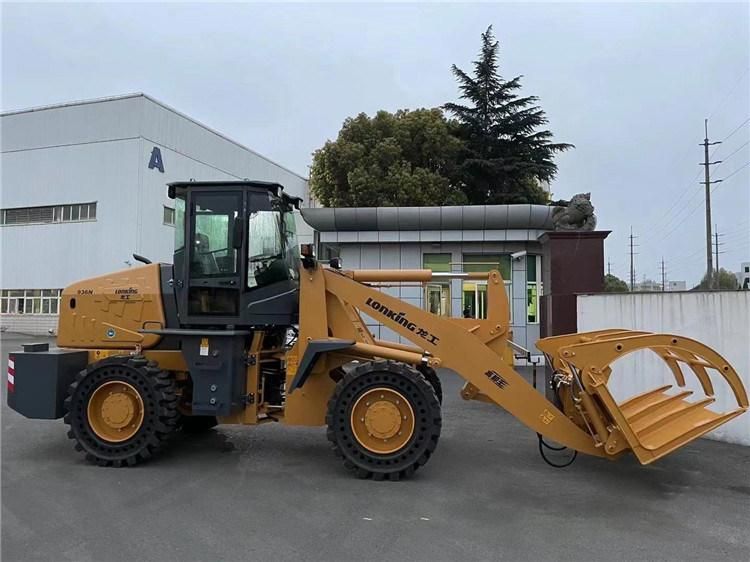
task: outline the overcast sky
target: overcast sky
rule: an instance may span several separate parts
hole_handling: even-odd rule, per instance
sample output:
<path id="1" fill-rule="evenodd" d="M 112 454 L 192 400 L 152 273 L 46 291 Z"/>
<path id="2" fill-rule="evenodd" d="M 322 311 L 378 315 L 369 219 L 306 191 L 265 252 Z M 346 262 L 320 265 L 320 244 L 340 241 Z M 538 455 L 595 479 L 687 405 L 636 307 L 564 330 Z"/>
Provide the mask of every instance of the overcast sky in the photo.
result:
<path id="1" fill-rule="evenodd" d="M 479 48 L 479 34 L 491 23 L 501 44 L 501 73 L 508 78 L 523 73 L 523 93 L 539 96 L 557 140 L 575 144 L 577 148 L 558 158 L 559 175 L 552 185 L 555 199 L 590 190 L 601 228 L 613 230 L 605 246 L 615 274 L 627 279 L 629 228 L 637 235 L 636 277 L 659 278 L 659 260 L 664 257 L 669 278 L 696 283 L 705 269 L 705 226 L 698 163 L 702 160 L 703 118 L 710 117 L 710 138 L 724 141 L 713 156 L 727 161 L 714 169 L 714 178 L 730 177 L 714 189 L 713 211 L 723 243 L 720 264 L 738 272 L 741 261 L 750 261 L 750 122 L 750 23 L 747 4 L 594 4 L 288 5 L 214 4 L 3 4 L 2 9 L 2 110 L 143 91 L 306 176 L 311 152 L 336 135 L 344 118 L 362 112 L 438 106 L 457 97 L 450 64 L 469 67 Z"/>

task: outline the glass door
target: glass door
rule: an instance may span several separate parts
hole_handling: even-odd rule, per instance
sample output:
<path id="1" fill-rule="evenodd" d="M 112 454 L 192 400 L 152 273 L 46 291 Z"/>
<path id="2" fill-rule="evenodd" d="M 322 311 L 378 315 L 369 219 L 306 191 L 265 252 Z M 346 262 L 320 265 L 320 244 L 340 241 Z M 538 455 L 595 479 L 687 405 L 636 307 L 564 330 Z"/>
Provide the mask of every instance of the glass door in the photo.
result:
<path id="1" fill-rule="evenodd" d="M 240 252 L 243 240 L 235 240 L 243 231 L 240 224 L 242 212 L 242 192 L 225 191 L 220 193 L 214 192 L 192 192 L 189 203 L 190 213 L 190 235 L 187 247 L 189 274 L 188 279 L 188 315 L 238 316 L 239 310 L 241 279 L 241 265 Z"/>
<path id="2" fill-rule="evenodd" d="M 463 294 L 462 302 L 463 302 L 462 316 L 466 318 L 487 319 L 487 283 L 484 281 L 463 282 L 462 292 Z"/>
<path id="3" fill-rule="evenodd" d="M 450 286 L 442 284 L 427 284 L 425 287 L 425 297 L 426 309 L 431 313 L 441 316 L 450 316 Z"/>

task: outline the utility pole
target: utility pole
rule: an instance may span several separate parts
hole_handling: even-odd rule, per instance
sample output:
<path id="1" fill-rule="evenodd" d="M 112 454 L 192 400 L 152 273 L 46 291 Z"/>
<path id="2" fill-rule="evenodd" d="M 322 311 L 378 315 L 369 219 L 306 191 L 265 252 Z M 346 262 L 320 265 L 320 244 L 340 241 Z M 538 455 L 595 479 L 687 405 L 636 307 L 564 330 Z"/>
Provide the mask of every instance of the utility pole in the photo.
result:
<path id="1" fill-rule="evenodd" d="M 609 259 L 608 258 L 607 265 L 607 275 L 611 275 L 611 263 Z"/>
<path id="2" fill-rule="evenodd" d="M 631 226 L 629 238 L 630 270 L 630 291 L 633 292 L 635 283 L 634 255 L 636 255 L 633 248 L 638 246 L 634 244 L 634 239 L 638 237 L 633 235 L 633 231 Z"/>
<path id="3" fill-rule="evenodd" d="M 663 292 L 665 291 L 666 279 L 666 275 L 664 258 L 662 256 L 661 263 L 661 291 Z"/>
<path id="4" fill-rule="evenodd" d="M 712 182 L 710 178 L 710 166 L 720 163 L 722 161 L 709 162 L 709 146 L 720 144 L 720 141 L 714 142 L 709 142 L 707 125 L 708 119 L 704 119 L 705 135 L 704 141 L 702 145 L 704 148 L 704 162 L 700 164 L 704 166 L 705 177 L 705 181 L 700 183 L 705 184 L 705 201 L 706 223 L 706 255 L 707 263 L 706 268 L 709 284 L 709 288 L 713 288 L 713 274 L 711 228 L 711 204 L 710 200 L 711 190 L 711 184 L 720 182 L 723 180 L 716 180 Z"/>
<path id="5" fill-rule="evenodd" d="M 720 288 L 719 285 L 719 254 L 725 253 L 719 251 L 719 246 L 724 245 L 724 244 L 719 242 L 719 237 L 724 235 L 718 233 L 718 226 L 714 224 L 714 248 L 715 260 L 716 282 L 716 289 Z"/>

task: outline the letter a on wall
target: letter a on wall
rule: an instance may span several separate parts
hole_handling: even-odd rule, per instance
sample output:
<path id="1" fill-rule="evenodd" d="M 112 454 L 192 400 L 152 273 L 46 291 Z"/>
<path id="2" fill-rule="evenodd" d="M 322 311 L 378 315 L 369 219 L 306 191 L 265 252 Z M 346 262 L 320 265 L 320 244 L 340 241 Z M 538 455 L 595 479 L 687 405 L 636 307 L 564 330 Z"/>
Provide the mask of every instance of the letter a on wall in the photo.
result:
<path id="1" fill-rule="evenodd" d="M 158 169 L 162 173 L 164 173 L 164 167 L 161 152 L 158 147 L 154 147 L 151 154 L 150 160 L 148 166 L 149 169 Z"/>

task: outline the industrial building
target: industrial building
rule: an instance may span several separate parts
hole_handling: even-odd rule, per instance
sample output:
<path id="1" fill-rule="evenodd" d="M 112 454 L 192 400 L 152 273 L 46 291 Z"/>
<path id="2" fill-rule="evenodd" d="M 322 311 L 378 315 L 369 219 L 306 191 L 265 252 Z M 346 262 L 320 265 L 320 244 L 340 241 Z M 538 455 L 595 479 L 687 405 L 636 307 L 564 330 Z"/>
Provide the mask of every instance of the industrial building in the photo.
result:
<path id="1" fill-rule="evenodd" d="M 316 231 L 320 256 L 325 259 L 340 257 L 345 269 L 431 269 L 437 272 L 478 272 L 498 269 L 503 276 L 510 305 L 513 341 L 535 351 L 534 345 L 540 336 L 540 299 L 543 291 L 542 280 L 542 247 L 538 239 L 544 233 L 553 230 L 551 213 L 554 208 L 544 205 L 475 205 L 469 206 L 379 208 L 314 208 L 305 211 L 305 218 Z M 391 287 L 382 290 L 407 302 L 443 316 L 485 318 L 487 314 L 486 282 L 466 279 L 451 279 L 419 286 Z M 368 327 L 378 338 L 401 341 L 400 336 L 368 317 Z"/>
<path id="2" fill-rule="evenodd" d="M 172 262 L 175 217 L 174 202 L 167 197 L 166 184 L 173 181 L 254 179 L 281 183 L 287 192 L 309 202 L 307 179 L 143 93 L 128 95 L 0 113 L 2 133 L 2 192 L 0 198 L 0 231 L 2 254 L 0 277 L 0 325 L 2 329 L 30 333 L 44 333 L 56 327 L 60 290 L 75 280 L 134 266 L 133 252 L 155 261 Z M 312 242 L 312 230 L 300 219 L 297 224 L 301 242 Z"/>

